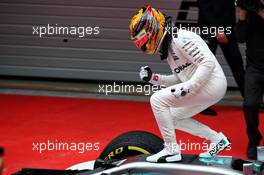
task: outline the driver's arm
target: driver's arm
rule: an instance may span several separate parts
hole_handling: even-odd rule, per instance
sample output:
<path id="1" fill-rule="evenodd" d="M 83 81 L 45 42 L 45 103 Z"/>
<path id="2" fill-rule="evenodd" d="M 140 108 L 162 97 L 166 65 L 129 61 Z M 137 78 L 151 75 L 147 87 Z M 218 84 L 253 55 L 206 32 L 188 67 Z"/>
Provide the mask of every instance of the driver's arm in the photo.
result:
<path id="1" fill-rule="evenodd" d="M 156 85 L 168 87 L 172 85 L 174 85 L 182 82 L 180 80 L 178 77 L 174 72 L 173 74 L 169 75 L 153 74 L 152 78 L 149 82 L 153 84 L 154 85 Z"/>

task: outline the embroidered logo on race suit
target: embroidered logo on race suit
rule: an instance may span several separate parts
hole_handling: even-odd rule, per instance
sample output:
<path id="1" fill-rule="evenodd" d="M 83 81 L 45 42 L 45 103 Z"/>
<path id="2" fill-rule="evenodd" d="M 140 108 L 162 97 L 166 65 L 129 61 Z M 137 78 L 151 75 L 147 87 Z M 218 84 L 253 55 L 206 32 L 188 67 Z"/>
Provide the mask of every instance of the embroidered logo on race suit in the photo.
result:
<path id="1" fill-rule="evenodd" d="M 197 47 L 195 47 L 191 50 L 190 50 L 188 54 L 191 56 L 192 56 L 192 54 L 196 51 L 198 50 L 199 51 L 197 52 L 201 52 L 197 49 L 200 49 Z"/>
<path id="2" fill-rule="evenodd" d="M 191 90 L 182 88 L 180 89 L 181 91 L 181 96 L 186 96 L 188 92 L 189 93 L 191 92 L 189 91 Z"/>
<path id="3" fill-rule="evenodd" d="M 209 151 L 209 154 L 212 156 L 216 155 L 218 153 L 223 149 L 224 149 L 224 148 L 226 145 L 227 144 L 225 140 L 222 140 L 212 148 L 213 149 Z"/>
<path id="4" fill-rule="evenodd" d="M 189 45 L 189 46 L 185 48 L 185 52 L 188 52 L 189 50 L 190 49 L 194 46 L 196 45 L 193 43 L 189 43 L 192 45 Z"/>
<path id="5" fill-rule="evenodd" d="M 173 55 L 173 58 L 176 62 L 176 60 L 180 60 L 178 59 L 180 58 L 175 55 Z"/>
<path id="6" fill-rule="evenodd" d="M 185 69 L 189 66 L 191 65 L 191 63 L 187 63 L 185 64 L 180 66 L 174 69 L 175 73 L 179 73 Z"/>
<path id="7" fill-rule="evenodd" d="M 198 57 L 194 59 L 194 62 L 199 63 L 201 63 L 204 59 L 204 54 L 202 52 L 201 55 L 200 53 Z"/>
<path id="8" fill-rule="evenodd" d="M 171 53 L 173 58 L 175 61 L 179 59 L 179 58 L 173 50 L 172 53 Z"/>
<path id="9" fill-rule="evenodd" d="M 172 47 L 171 50 L 171 54 L 174 60 L 178 60 L 179 58 L 176 54 L 177 50 L 176 52 L 176 48 Z M 175 45 L 175 42 L 174 43 Z"/>
<path id="10" fill-rule="evenodd" d="M 186 47 L 193 42 L 190 41 L 186 43 L 185 43 L 182 48 L 184 49 Z"/>
<path id="11" fill-rule="evenodd" d="M 189 92 L 190 94 L 190 89 L 186 89 L 182 87 L 179 92 L 178 90 L 177 93 L 175 88 L 172 88 L 171 90 L 172 94 L 177 98 L 183 97 L 187 95 Z"/>

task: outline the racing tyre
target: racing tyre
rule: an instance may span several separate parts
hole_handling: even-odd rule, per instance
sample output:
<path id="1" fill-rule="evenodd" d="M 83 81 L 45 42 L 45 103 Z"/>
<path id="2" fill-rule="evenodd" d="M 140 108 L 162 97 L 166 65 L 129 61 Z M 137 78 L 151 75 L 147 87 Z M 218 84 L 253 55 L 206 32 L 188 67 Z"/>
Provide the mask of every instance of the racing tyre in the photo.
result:
<path id="1" fill-rule="evenodd" d="M 104 149 L 98 158 L 98 160 L 102 160 L 106 161 L 111 159 L 120 160 L 127 157 L 143 154 L 147 154 L 156 153 L 163 149 L 163 140 L 159 137 L 151 133 L 143 131 L 131 131 L 122 134 L 113 139 Z M 98 167 L 100 163 L 97 160 L 94 167 L 96 168 Z"/>

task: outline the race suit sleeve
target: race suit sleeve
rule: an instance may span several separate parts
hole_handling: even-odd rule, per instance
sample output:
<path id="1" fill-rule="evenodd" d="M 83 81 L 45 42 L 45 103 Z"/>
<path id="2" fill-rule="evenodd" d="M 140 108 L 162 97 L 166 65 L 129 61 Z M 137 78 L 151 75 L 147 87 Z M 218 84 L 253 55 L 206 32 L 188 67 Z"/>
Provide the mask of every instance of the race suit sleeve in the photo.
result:
<path id="1" fill-rule="evenodd" d="M 153 74 L 152 78 L 149 82 L 154 85 L 169 87 L 169 86 L 177 84 L 181 82 L 177 75 L 173 73 L 174 74 L 169 75 Z"/>
<path id="2" fill-rule="evenodd" d="M 193 91 L 200 89 L 209 79 L 215 67 L 215 61 L 216 61 L 214 56 L 209 49 L 204 41 L 200 38 L 196 38 L 194 39 L 190 39 L 189 41 L 188 39 L 186 43 L 179 43 L 177 46 L 184 56 L 195 65 L 197 66 L 197 68 L 195 72 L 192 76 L 187 82 L 188 82 Z"/>

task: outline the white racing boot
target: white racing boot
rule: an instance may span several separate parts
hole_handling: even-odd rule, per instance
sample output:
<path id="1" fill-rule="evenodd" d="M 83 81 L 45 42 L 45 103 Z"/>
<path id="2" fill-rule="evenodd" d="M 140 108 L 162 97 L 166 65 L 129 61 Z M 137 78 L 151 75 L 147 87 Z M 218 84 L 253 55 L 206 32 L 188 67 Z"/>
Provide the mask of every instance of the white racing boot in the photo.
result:
<path id="1" fill-rule="evenodd" d="M 182 157 L 181 156 L 181 152 L 179 147 L 178 144 L 174 144 L 174 146 L 164 146 L 164 149 L 157 153 L 151 156 L 149 156 L 145 159 L 149 162 L 162 163 L 176 162 L 181 161 Z"/>
<path id="2" fill-rule="evenodd" d="M 199 154 L 199 157 L 208 158 L 212 157 L 216 155 L 226 148 L 230 143 L 230 142 L 226 136 L 222 133 L 221 132 L 212 137 L 209 149 L 205 152 Z"/>

